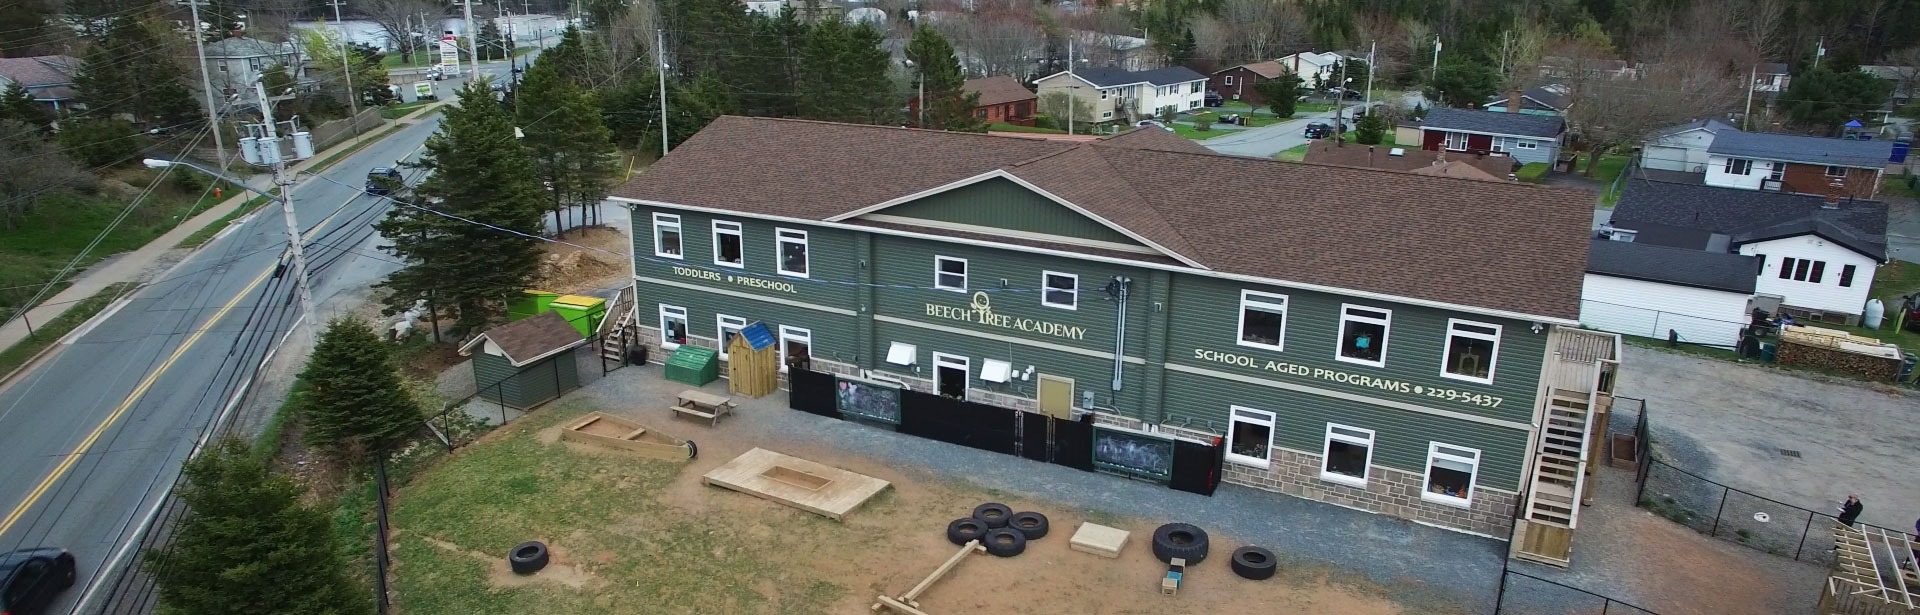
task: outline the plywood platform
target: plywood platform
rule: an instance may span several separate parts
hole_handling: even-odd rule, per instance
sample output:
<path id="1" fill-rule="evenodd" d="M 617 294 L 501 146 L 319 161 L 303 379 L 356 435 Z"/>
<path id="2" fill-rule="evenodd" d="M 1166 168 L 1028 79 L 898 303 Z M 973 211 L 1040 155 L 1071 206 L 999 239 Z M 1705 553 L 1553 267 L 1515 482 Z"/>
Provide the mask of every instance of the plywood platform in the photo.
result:
<path id="1" fill-rule="evenodd" d="M 838 520 L 890 485 L 885 481 L 760 448 L 756 448 L 703 475 L 706 484 L 743 492 Z"/>
<path id="2" fill-rule="evenodd" d="M 1118 558 L 1128 541 L 1131 532 L 1088 522 L 1083 522 L 1071 539 L 1070 546 L 1072 550 L 1085 552 L 1109 558 Z"/>

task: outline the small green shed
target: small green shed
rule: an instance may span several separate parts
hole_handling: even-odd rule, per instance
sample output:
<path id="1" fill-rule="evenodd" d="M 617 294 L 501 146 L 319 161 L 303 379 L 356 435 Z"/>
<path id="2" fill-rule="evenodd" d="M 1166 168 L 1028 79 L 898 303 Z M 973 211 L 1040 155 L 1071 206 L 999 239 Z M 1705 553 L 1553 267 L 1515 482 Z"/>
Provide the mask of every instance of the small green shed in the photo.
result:
<path id="1" fill-rule="evenodd" d="M 524 409 L 537 406 L 581 385 L 576 363 L 570 350 L 588 341 L 557 312 L 548 311 L 488 330 L 461 347 L 460 354 L 471 356 L 478 393 L 483 398 L 510 407 Z"/>

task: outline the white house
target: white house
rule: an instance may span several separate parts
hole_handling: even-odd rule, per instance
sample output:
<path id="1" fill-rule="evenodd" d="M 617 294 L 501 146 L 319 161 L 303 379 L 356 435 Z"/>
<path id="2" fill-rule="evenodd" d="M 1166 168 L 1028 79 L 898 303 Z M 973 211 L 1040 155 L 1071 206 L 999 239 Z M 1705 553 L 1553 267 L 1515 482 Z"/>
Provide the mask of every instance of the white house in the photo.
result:
<path id="1" fill-rule="evenodd" d="M 1754 82 L 1753 90 L 1760 93 L 1776 94 L 1785 90 L 1790 84 L 1791 77 L 1789 65 L 1782 63 L 1762 63 L 1756 65 L 1753 70 Z"/>
<path id="2" fill-rule="evenodd" d="M 1856 232 L 1823 222 L 1808 220 L 1735 236 L 1740 253 L 1762 259 L 1762 268 L 1757 279 L 1756 292 L 1782 296 L 1786 306 L 1805 311 L 1812 320 L 1852 323 L 1863 312 L 1877 268 L 1884 260 L 1884 245 L 1857 236 Z"/>
<path id="3" fill-rule="evenodd" d="M 1731 125 L 1712 119 L 1703 119 L 1664 129 L 1645 143 L 1641 156 L 1641 168 L 1696 173 L 1706 173 L 1709 160 L 1708 150 L 1717 134 L 1724 130 L 1737 130 Z"/>
<path id="4" fill-rule="evenodd" d="M 1893 147 L 1891 141 L 1843 139 L 1798 135 L 1720 130 L 1708 147 L 1704 182 L 1709 185 L 1750 190 L 1769 190 L 1813 194 L 1838 193 L 1849 197 L 1872 198 L 1877 195 L 1881 175 L 1889 163 Z"/>
<path id="5" fill-rule="evenodd" d="M 1340 54 L 1329 52 L 1316 52 L 1308 51 L 1283 56 L 1274 61 L 1290 70 L 1302 79 L 1307 86 L 1312 87 L 1316 82 L 1314 78 L 1318 77 L 1321 84 L 1332 84 L 1336 77 L 1333 73 L 1341 59 Z"/>
<path id="6" fill-rule="evenodd" d="M 1755 285 L 1756 256 L 1633 242 L 1631 234 L 1621 234 L 1596 240 L 1591 244 L 1582 295 L 1581 325 L 1605 331 L 1651 338 L 1666 338 L 1670 333 L 1689 343 L 1728 347 L 1737 344 L 1741 330 L 1748 322 Z"/>
<path id="7" fill-rule="evenodd" d="M 1114 67 L 1105 67 L 1053 74 L 1036 81 L 1038 95 L 1044 103 L 1050 93 L 1064 92 L 1077 97 L 1091 107 L 1090 118 L 1078 118 L 1082 121 L 1105 122 L 1113 121 L 1130 122 L 1157 116 L 1164 108 L 1180 112 L 1200 108 L 1204 103 L 1206 76 L 1185 67 L 1174 67 L 1143 71 L 1130 71 Z"/>
<path id="8" fill-rule="evenodd" d="M 747 0 L 745 4 L 747 12 L 765 15 L 777 15 L 785 8 L 787 4 L 785 0 Z"/>

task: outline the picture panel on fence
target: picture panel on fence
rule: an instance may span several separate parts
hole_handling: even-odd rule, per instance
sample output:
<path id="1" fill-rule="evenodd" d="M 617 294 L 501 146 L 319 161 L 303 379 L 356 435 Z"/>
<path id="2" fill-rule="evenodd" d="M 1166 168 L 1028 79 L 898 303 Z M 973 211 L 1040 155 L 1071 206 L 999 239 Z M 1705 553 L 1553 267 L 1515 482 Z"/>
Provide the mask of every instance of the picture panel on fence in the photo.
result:
<path id="1" fill-rule="evenodd" d="M 1174 443 L 1173 439 L 1127 430 L 1095 426 L 1093 460 L 1096 466 L 1163 480 L 1170 478 L 1172 474 Z"/>

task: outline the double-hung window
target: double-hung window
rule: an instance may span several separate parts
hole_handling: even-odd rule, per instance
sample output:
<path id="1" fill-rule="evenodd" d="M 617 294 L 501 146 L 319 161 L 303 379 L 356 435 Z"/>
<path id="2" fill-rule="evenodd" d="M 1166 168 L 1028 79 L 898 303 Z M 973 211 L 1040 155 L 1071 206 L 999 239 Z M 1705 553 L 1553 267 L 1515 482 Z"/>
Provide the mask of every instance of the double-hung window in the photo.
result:
<path id="1" fill-rule="evenodd" d="M 779 353 L 781 361 L 781 371 L 787 371 L 789 366 L 796 363 L 810 363 L 811 353 L 811 330 L 791 326 L 781 325 L 779 329 L 780 340 L 779 345 Z"/>
<path id="2" fill-rule="evenodd" d="M 1375 431 L 1330 423 L 1327 427 L 1321 479 L 1362 488 L 1366 486 Z"/>
<path id="3" fill-rule="evenodd" d="M 809 276 L 808 231 L 786 229 L 776 229 L 777 252 L 778 256 L 777 273 L 784 275 L 805 278 Z"/>
<path id="4" fill-rule="evenodd" d="M 968 285 L 968 277 L 967 273 L 968 263 L 966 259 L 954 257 L 936 256 L 936 273 L 934 283 L 935 288 L 945 290 L 960 292 L 966 292 Z"/>
<path id="5" fill-rule="evenodd" d="M 1223 86 L 1230 87 L 1234 85 L 1234 77 L 1231 75 L 1225 75 L 1224 77 Z"/>
<path id="6" fill-rule="evenodd" d="M 748 323 L 744 318 L 717 313 L 716 318 L 719 347 L 718 357 L 722 360 L 729 360 L 728 349 L 731 342 Z"/>
<path id="7" fill-rule="evenodd" d="M 1430 442 L 1426 473 L 1421 500 L 1464 507 L 1469 505 L 1476 480 L 1480 450 Z"/>
<path id="8" fill-rule="evenodd" d="M 1728 158 L 1722 170 L 1727 174 L 1740 175 L 1744 176 L 1750 174 L 1752 170 L 1752 160 L 1736 158 Z"/>
<path id="9" fill-rule="evenodd" d="M 1189 94 L 1195 93 L 1199 93 L 1202 91 L 1204 82 L 1198 81 L 1190 83 Z"/>
<path id="10" fill-rule="evenodd" d="M 744 268 L 743 241 L 742 224 L 737 222 L 716 220 L 712 222 L 713 256 L 715 265 L 739 268 Z"/>
<path id="11" fill-rule="evenodd" d="M 1508 151 L 1508 138 L 1504 137 L 1494 137 L 1491 142 L 1490 151 L 1496 153 L 1504 153 Z"/>
<path id="12" fill-rule="evenodd" d="M 1445 138 L 1445 143 L 1444 147 L 1449 150 L 1453 150 L 1458 151 L 1467 149 L 1468 137 L 1467 133 L 1457 132 L 1447 132 Z"/>
<path id="13" fill-rule="evenodd" d="M 1240 302 L 1239 329 L 1236 343 L 1240 345 L 1279 351 L 1283 349 L 1288 300 L 1287 296 L 1243 289 Z"/>
<path id="14" fill-rule="evenodd" d="M 1443 377 L 1485 384 L 1492 384 L 1502 326 L 1498 325 L 1454 319 L 1450 319 L 1442 373 Z"/>
<path id="15" fill-rule="evenodd" d="M 1825 167 L 1824 174 L 1826 177 L 1833 178 L 1843 178 L 1847 177 L 1847 168 L 1838 166 L 1832 166 L 1830 165 Z"/>
<path id="16" fill-rule="evenodd" d="M 683 259 L 683 239 L 681 220 L 679 215 L 659 213 L 653 213 L 654 250 L 655 256 L 677 259 Z"/>
<path id="17" fill-rule="evenodd" d="M 1843 266 L 1839 280 L 1840 287 L 1852 287 L 1853 278 L 1857 270 L 1855 265 L 1848 264 Z"/>
<path id="18" fill-rule="evenodd" d="M 668 349 L 674 349 L 687 342 L 688 328 L 688 314 L 685 307 L 659 304 L 659 322 L 662 339 L 662 347 Z"/>
<path id="19" fill-rule="evenodd" d="M 1349 305 L 1343 305 L 1340 325 L 1339 342 L 1335 359 L 1339 361 L 1378 367 L 1384 367 L 1391 315 L 1391 310 Z"/>
<path id="20" fill-rule="evenodd" d="M 1824 261 L 1815 261 L 1807 259 L 1783 258 L 1780 268 L 1779 278 L 1816 283 L 1820 283 L 1823 277 L 1825 265 Z M 1843 276 L 1847 276 L 1844 269 Z"/>
<path id="21" fill-rule="evenodd" d="M 1043 271 L 1043 279 L 1042 302 L 1044 306 L 1073 310 L 1077 310 L 1077 275 L 1048 271 Z"/>
<path id="22" fill-rule="evenodd" d="M 1225 456 L 1228 461 L 1263 468 L 1270 467 L 1276 417 L 1275 413 L 1239 406 L 1230 406 L 1231 418 L 1227 435 L 1228 449 Z"/>
<path id="23" fill-rule="evenodd" d="M 1784 171 L 1787 164 L 1780 162 L 1769 162 L 1769 170 L 1768 179 L 1775 181 L 1782 181 L 1784 177 Z"/>

